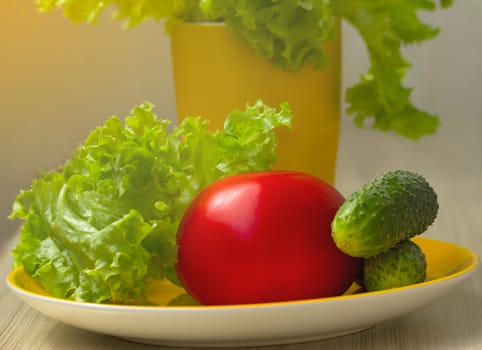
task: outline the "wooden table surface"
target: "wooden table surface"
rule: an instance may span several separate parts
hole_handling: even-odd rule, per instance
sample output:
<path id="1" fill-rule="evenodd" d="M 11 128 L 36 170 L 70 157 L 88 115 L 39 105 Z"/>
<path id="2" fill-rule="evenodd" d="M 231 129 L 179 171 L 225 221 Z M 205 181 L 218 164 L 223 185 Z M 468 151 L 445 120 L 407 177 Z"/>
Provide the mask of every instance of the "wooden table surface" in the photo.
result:
<path id="1" fill-rule="evenodd" d="M 355 334 L 313 342 L 264 347 L 265 350 L 284 349 L 288 350 L 337 349 L 482 349 L 482 269 L 479 268 L 473 277 L 462 284 L 449 294 L 424 308 L 400 318 L 385 322 L 367 330 Z M 11 268 L 10 248 L 15 244 L 18 237 L 14 236 L 0 250 L 0 320 L 0 350 L 32 349 L 67 349 L 71 350 L 90 349 L 160 349 L 155 346 L 132 343 L 110 336 L 89 332 L 66 325 L 44 316 L 25 304 L 8 289 L 4 281 Z M 458 182 L 457 186 L 447 181 L 438 183 L 438 190 L 442 195 L 439 200 L 441 208 L 436 222 L 425 236 L 454 243 L 468 248 L 480 256 L 482 252 L 482 188 L 476 177 L 472 182 Z M 356 183 L 348 183 L 342 179 L 344 188 L 356 187 Z"/>

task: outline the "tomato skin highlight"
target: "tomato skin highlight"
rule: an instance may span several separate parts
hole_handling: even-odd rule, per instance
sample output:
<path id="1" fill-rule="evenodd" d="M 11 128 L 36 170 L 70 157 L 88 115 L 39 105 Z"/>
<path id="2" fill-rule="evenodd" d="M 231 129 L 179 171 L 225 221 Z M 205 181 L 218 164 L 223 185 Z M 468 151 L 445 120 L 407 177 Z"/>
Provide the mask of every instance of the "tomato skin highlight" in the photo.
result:
<path id="1" fill-rule="evenodd" d="M 331 236 L 331 222 L 337 210 L 344 201 L 343 196 L 327 183 L 311 175 L 297 172 L 273 171 L 242 174 L 222 179 L 209 186 L 198 195 L 189 206 L 180 224 L 178 232 L 178 254 L 177 273 L 185 289 L 202 304 L 208 305 L 261 303 L 316 298 L 339 295 L 346 291 L 354 280 L 361 261 L 341 252 L 335 245 Z"/>

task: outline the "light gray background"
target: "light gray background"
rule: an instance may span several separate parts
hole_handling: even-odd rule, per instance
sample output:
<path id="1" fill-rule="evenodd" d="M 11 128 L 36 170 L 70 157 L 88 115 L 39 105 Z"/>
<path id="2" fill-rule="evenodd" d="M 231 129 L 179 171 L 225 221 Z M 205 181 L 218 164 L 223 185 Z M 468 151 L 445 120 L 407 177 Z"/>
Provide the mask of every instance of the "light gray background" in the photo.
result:
<path id="1" fill-rule="evenodd" d="M 161 116 L 176 119 L 168 37 L 165 33 L 163 25 L 149 22 L 125 31 L 105 13 L 97 25 L 73 24 L 56 12 L 42 15 L 36 13 L 33 0 L 1 0 L 0 8 L 0 243 L 19 225 L 6 219 L 15 196 L 21 188 L 27 188 L 40 169 L 50 169 L 62 163 L 79 142 L 87 136 L 88 132 L 111 115 L 125 116 L 133 105 L 149 100 L 156 105 L 156 113 Z M 422 15 L 425 20 L 443 29 L 439 37 L 420 46 L 411 47 L 405 51 L 414 66 L 409 74 L 407 84 L 414 86 L 413 96 L 418 106 L 441 116 L 442 125 L 436 135 L 414 142 L 389 134 L 357 128 L 349 117 L 343 115 L 336 185 L 346 196 L 355 190 L 347 185 L 355 175 L 360 185 L 387 170 L 401 168 L 417 171 L 425 175 L 435 188 L 442 182 L 452 182 L 451 190 L 440 193 L 441 215 L 451 215 L 443 210 L 443 201 L 457 201 L 460 182 L 471 182 L 478 190 L 482 185 L 482 175 L 475 165 L 482 161 L 482 13 L 482 0 L 457 0 L 451 9 Z M 355 31 L 344 25 L 343 86 L 352 85 L 367 68 L 366 53 L 363 44 Z"/>

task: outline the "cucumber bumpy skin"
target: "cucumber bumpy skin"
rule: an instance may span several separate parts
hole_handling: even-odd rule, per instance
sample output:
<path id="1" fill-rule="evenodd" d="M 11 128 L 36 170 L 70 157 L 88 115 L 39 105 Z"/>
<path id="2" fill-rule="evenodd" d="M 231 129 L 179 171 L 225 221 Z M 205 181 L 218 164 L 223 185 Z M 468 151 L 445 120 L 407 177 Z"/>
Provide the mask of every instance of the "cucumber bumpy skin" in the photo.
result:
<path id="1" fill-rule="evenodd" d="M 438 206 L 437 196 L 434 190 L 421 175 L 405 170 L 396 170 L 387 173 L 363 186 L 349 197 L 338 210 L 332 223 L 332 236 L 338 248 L 347 254 L 356 257 L 369 258 L 384 252 L 395 246 L 400 241 L 423 233 L 433 222 L 437 216 Z"/>
<path id="2" fill-rule="evenodd" d="M 400 242 L 394 247 L 388 251 L 372 258 L 364 259 L 362 276 L 363 280 L 363 285 L 366 291 L 374 291 L 383 290 L 410 285 L 422 282 L 426 279 L 426 269 L 427 265 L 424 254 L 418 245 L 408 239 Z"/>

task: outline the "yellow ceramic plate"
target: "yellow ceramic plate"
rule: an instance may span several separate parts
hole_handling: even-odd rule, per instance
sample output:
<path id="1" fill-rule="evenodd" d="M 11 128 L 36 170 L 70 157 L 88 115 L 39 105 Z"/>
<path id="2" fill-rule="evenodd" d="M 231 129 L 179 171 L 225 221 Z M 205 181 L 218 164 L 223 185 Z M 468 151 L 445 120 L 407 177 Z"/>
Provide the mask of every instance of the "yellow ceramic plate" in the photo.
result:
<path id="1" fill-rule="evenodd" d="M 427 305 L 450 291 L 474 273 L 480 261 L 474 253 L 464 248 L 448 243 L 425 238 L 415 238 L 415 242 L 420 245 L 426 256 L 428 265 L 426 282 L 406 287 L 377 292 L 348 294 L 337 297 L 319 299 L 249 305 L 221 306 L 162 306 L 181 290 L 164 285 L 157 285 L 149 291 L 151 300 L 161 306 L 137 306 L 105 305 L 76 302 L 53 298 L 41 288 L 20 268 L 12 271 L 7 280 L 9 287 L 24 301 L 45 315 L 76 327 L 145 343 L 184 346 L 219 346 L 266 345 L 307 341 L 337 336 L 362 330 L 384 321 L 404 315 Z M 159 297 L 159 289 L 168 289 L 163 297 Z"/>

